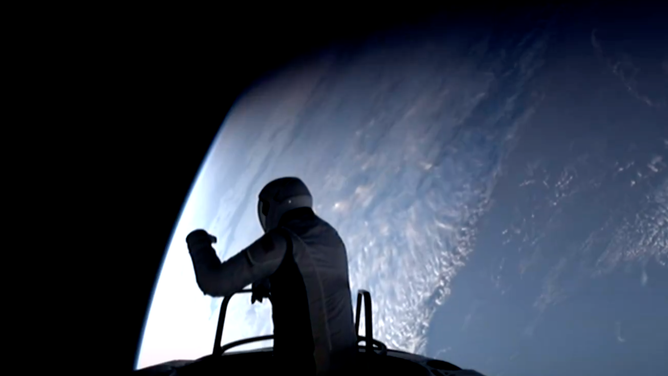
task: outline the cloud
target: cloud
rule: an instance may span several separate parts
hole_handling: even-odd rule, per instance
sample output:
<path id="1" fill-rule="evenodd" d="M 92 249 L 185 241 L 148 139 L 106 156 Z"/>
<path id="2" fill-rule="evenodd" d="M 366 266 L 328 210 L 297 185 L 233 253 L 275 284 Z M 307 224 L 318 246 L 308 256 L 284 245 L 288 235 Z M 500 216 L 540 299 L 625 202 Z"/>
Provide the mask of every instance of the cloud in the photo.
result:
<path id="1" fill-rule="evenodd" d="M 648 281 L 648 276 L 646 271 L 644 269 L 642 272 L 641 278 L 641 282 L 642 286 L 646 286 Z"/>
<path id="2" fill-rule="evenodd" d="M 615 328 L 616 338 L 618 342 L 622 343 L 626 342 L 626 339 L 622 337 L 621 328 L 621 322 L 619 321 L 617 321 L 615 325 Z"/>
<path id="3" fill-rule="evenodd" d="M 435 355 L 432 357 L 435 359 L 440 359 L 444 360 L 445 359 L 440 357 L 443 355 L 444 355 L 452 349 L 451 347 L 447 347 L 437 351 Z"/>

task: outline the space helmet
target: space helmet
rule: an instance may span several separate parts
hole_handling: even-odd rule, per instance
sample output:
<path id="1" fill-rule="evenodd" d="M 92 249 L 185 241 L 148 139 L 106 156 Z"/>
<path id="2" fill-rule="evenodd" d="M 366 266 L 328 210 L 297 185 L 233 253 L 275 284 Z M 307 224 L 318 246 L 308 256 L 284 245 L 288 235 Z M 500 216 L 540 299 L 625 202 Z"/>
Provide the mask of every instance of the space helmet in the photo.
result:
<path id="1" fill-rule="evenodd" d="M 283 177 L 270 182 L 260 191 L 257 210 L 260 223 L 265 233 L 277 227 L 282 216 L 289 211 L 294 209 L 306 207 L 312 208 L 312 197 L 310 192 L 302 180 L 295 177 Z"/>

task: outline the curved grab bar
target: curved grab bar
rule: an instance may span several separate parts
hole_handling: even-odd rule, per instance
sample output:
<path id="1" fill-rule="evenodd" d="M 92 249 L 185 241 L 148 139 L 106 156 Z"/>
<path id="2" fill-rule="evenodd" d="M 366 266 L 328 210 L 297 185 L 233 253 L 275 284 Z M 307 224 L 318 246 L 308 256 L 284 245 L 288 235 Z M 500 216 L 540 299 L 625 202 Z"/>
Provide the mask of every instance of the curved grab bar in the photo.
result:
<path id="1" fill-rule="evenodd" d="M 368 290 L 358 289 L 357 300 L 356 312 L 355 325 L 355 333 L 359 338 L 359 328 L 360 320 L 361 306 L 362 298 L 364 303 L 365 319 L 365 338 L 370 339 L 366 341 L 366 353 L 373 353 L 373 345 L 374 341 L 372 331 L 372 313 L 371 296 Z"/>
<path id="2" fill-rule="evenodd" d="M 365 341 L 365 352 L 368 354 L 376 354 L 374 350 L 374 345 L 378 346 L 381 355 L 387 354 L 387 347 L 381 342 L 373 339 L 372 306 L 370 293 L 366 290 L 360 289 L 357 295 L 357 301 L 355 321 L 355 332 L 358 339 L 358 343 L 363 340 Z M 273 339 L 273 335 L 249 338 L 237 341 L 221 346 L 222 334 L 225 321 L 227 308 L 230 300 L 235 294 L 242 293 L 251 293 L 252 289 L 244 289 L 228 296 L 225 296 L 221 305 L 214 343 L 212 354 L 218 356 L 233 347 L 257 341 Z M 362 303 L 364 304 L 365 318 L 365 336 L 360 336 L 359 332 L 360 318 Z"/>
<path id="3" fill-rule="evenodd" d="M 213 351 L 212 353 L 214 356 L 221 355 L 224 351 L 220 344 L 222 339 L 222 335 L 226 314 L 227 307 L 231 298 L 235 294 L 230 294 L 232 295 L 225 296 L 221 306 L 219 316 L 214 344 Z M 250 293 L 253 291 L 250 289 L 245 289 L 237 292 L 237 293 Z"/>

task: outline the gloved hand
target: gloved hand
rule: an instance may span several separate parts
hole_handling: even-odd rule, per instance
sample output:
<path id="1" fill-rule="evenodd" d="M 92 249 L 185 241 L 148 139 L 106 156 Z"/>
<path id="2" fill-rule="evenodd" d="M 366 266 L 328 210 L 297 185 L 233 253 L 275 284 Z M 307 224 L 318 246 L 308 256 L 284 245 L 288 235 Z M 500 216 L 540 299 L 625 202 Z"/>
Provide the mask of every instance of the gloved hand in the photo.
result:
<path id="1" fill-rule="evenodd" d="M 206 230 L 198 229 L 193 231 L 186 237 L 186 241 L 188 245 L 188 249 L 192 252 L 194 250 L 209 246 L 217 241 L 216 237 L 207 233 Z"/>
<path id="2" fill-rule="evenodd" d="M 253 283 L 252 288 L 251 301 L 251 305 L 258 301 L 262 304 L 263 298 L 271 298 L 270 292 L 271 288 L 270 282 L 268 278 L 263 279 Z"/>

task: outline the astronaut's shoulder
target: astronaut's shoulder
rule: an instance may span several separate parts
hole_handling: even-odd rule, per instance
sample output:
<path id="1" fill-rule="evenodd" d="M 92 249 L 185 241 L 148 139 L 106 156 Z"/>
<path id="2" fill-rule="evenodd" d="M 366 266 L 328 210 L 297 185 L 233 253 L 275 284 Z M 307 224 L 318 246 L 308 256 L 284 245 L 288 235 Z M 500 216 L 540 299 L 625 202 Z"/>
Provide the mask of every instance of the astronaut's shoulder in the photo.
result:
<path id="1" fill-rule="evenodd" d="M 279 251 L 283 251 L 287 249 L 291 241 L 289 234 L 284 230 L 280 228 L 276 228 L 278 229 L 273 229 L 264 234 L 259 240 L 260 245 L 265 252 Z"/>

